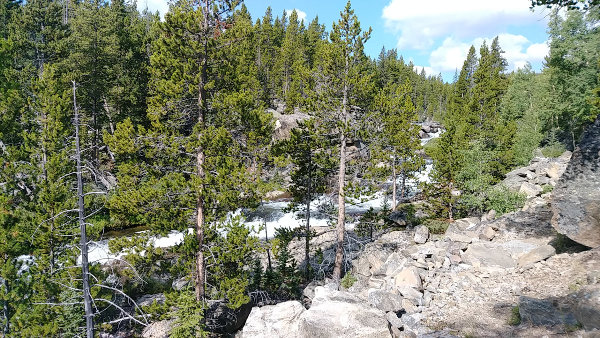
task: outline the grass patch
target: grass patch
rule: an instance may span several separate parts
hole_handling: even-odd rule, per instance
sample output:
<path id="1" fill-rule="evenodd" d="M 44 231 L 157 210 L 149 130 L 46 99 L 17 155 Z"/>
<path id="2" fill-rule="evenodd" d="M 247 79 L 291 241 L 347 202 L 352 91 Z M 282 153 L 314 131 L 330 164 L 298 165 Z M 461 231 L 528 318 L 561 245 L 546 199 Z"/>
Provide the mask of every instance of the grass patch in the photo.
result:
<path id="1" fill-rule="evenodd" d="M 542 194 L 545 194 L 553 191 L 554 188 L 555 187 L 549 184 L 547 184 L 542 186 Z"/>
<path id="2" fill-rule="evenodd" d="M 510 317 L 508 321 L 508 324 L 512 326 L 516 326 L 520 324 L 521 322 L 521 318 L 519 310 L 519 306 L 516 306 L 511 309 L 511 313 Z"/>

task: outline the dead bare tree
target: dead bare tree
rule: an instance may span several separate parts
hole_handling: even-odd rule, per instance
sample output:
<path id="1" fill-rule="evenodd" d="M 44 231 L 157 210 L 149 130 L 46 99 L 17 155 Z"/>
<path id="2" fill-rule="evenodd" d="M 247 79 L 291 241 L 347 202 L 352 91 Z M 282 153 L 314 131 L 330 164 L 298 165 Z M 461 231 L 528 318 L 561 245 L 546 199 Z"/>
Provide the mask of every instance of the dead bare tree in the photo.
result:
<path id="1" fill-rule="evenodd" d="M 73 80 L 73 95 L 74 113 L 76 156 L 77 189 L 78 203 L 78 220 L 80 227 L 80 245 L 82 261 L 82 270 L 83 292 L 86 326 L 86 336 L 89 338 L 94 338 L 94 324 L 93 320 L 94 314 L 92 308 L 92 302 L 89 281 L 88 243 L 87 239 L 86 230 L 82 173 L 81 156 L 81 152 L 79 136 L 79 118 L 76 97 L 76 84 Z"/>

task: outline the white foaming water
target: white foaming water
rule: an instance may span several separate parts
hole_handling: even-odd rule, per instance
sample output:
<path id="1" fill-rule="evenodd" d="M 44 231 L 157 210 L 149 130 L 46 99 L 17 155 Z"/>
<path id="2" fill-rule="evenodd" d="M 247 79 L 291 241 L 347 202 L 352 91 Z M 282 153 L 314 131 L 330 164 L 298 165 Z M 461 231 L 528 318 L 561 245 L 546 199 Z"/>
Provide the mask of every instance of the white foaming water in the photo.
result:
<path id="1" fill-rule="evenodd" d="M 290 204 L 285 201 L 265 202 L 255 210 L 251 211 L 239 209 L 229 216 L 245 215 L 245 224 L 256 230 L 260 229 L 257 234 L 260 239 L 264 239 L 266 234 L 268 238 L 273 238 L 276 229 L 281 227 L 294 228 L 305 226 L 305 221 L 300 212 L 284 211 Z M 371 196 L 364 196 L 357 200 L 351 200 L 346 205 L 346 212 L 350 214 L 359 215 L 372 208 L 379 211 L 388 198 L 383 192 L 378 192 Z M 123 257 L 127 253 L 123 252 L 113 254 L 108 248 L 108 239 L 96 242 L 90 242 L 89 247 L 89 263 L 97 262 L 106 263 Z M 321 205 L 328 204 L 337 205 L 337 200 L 333 200 L 327 196 L 322 196 L 311 203 L 311 217 L 310 222 L 311 228 L 322 228 L 335 224 L 330 222 L 328 217 L 319 211 Z M 168 235 L 151 237 L 147 246 L 166 248 L 174 246 L 183 242 L 185 236 L 184 232 L 176 231 L 171 231 Z M 419 183 L 430 183 L 430 174 L 433 166 L 429 160 L 424 169 L 417 174 L 415 178 L 406 180 L 406 186 L 413 192 L 417 191 Z M 422 145 L 439 136 L 444 132 L 440 129 L 435 133 L 430 133 L 429 137 L 421 140 Z M 353 229 L 355 224 L 347 223 L 345 227 L 349 230 Z M 193 233 L 193 229 L 189 228 L 188 233 Z M 81 256 L 77 262 L 81 264 Z M 392 184 L 391 180 L 385 183 Z M 135 234 L 143 234 L 143 231 Z M 397 182 L 400 183 L 400 177 Z"/>

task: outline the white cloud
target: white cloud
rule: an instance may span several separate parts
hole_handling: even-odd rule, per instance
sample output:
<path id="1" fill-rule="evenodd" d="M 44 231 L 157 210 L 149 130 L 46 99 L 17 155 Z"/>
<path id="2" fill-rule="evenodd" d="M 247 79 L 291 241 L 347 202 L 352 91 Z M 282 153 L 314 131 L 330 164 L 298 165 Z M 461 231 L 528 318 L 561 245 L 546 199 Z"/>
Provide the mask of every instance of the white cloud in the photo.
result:
<path id="1" fill-rule="evenodd" d="M 383 10 L 382 16 L 388 28 L 399 34 L 398 45 L 400 49 L 406 48 L 415 49 L 427 49 L 434 45 L 435 39 L 444 36 L 455 36 L 462 39 L 469 39 L 474 37 L 473 32 L 479 36 L 493 35 L 511 25 L 540 23 L 545 17 L 541 14 L 533 14 L 529 9 L 530 2 L 523 0 L 505 0 L 501 1 L 481 0 L 462 0 L 458 1 L 440 0 L 430 0 L 426 2 L 417 2 L 410 0 L 391 0 Z"/>
<path id="2" fill-rule="evenodd" d="M 147 8 L 151 13 L 155 13 L 157 10 L 160 14 L 161 18 L 163 18 L 166 13 L 169 9 L 168 0 L 138 0 L 137 3 L 137 8 L 141 11 Z"/>
<path id="3" fill-rule="evenodd" d="M 500 46 L 504 52 L 503 56 L 509 62 L 508 71 L 524 67 L 527 62 L 532 63 L 542 61 L 548 53 L 548 47 L 546 43 L 536 43 L 532 44 L 527 38 L 522 35 L 506 34 L 499 34 L 499 40 Z M 441 46 L 431 52 L 429 60 L 430 66 L 445 72 L 450 72 L 461 69 L 471 44 L 478 50 L 483 41 L 487 41 L 488 46 L 490 46 L 492 39 L 488 38 L 476 38 L 467 43 L 448 36 L 443 42 Z"/>
<path id="4" fill-rule="evenodd" d="M 428 76 L 437 76 L 440 72 L 430 67 L 426 66 L 415 66 L 414 68 L 415 72 L 419 73 L 419 75 L 424 68 L 426 75 Z"/>
<path id="5" fill-rule="evenodd" d="M 299 21 L 306 20 L 307 14 L 303 11 L 296 8 L 294 9 L 287 9 L 285 10 L 289 17 L 294 10 L 296 10 L 298 17 L 298 19 Z"/>

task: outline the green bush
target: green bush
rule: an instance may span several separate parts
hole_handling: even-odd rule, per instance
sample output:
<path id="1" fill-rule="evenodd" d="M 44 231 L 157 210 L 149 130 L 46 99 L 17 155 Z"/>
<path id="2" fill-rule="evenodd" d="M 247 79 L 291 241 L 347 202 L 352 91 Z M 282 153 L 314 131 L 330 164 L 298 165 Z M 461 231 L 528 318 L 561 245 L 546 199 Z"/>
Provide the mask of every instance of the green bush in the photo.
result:
<path id="1" fill-rule="evenodd" d="M 430 233 L 435 234 L 444 234 L 450 224 L 447 221 L 435 219 L 431 219 L 424 222 L 423 225 L 427 227 L 428 228 Z"/>
<path id="2" fill-rule="evenodd" d="M 519 310 L 519 306 L 516 306 L 512 308 L 510 317 L 508 321 L 508 324 L 514 326 L 516 326 L 520 324 L 521 322 L 521 318 Z"/>
<path id="3" fill-rule="evenodd" d="M 554 187 L 552 185 L 548 184 L 542 186 L 542 194 L 545 194 L 553 191 Z"/>
<path id="4" fill-rule="evenodd" d="M 561 156 L 566 150 L 565 146 L 562 144 L 558 142 L 554 142 L 550 144 L 549 144 L 541 149 L 542 153 L 545 157 L 551 158 L 555 158 Z"/>
<path id="5" fill-rule="evenodd" d="M 357 278 L 355 277 L 350 273 L 346 273 L 344 277 L 341 279 L 340 283 L 343 288 L 348 289 L 357 281 Z"/>
<path id="6" fill-rule="evenodd" d="M 525 194 L 516 192 L 511 192 L 507 187 L 503 186 L 499 186 L 491 189 L 487 193 L 487 197 L 486 206 L 487 210 L 495 210 L 499 216 L 500 215 L 521 209 L 524 205 L 527 198 Z"/>

